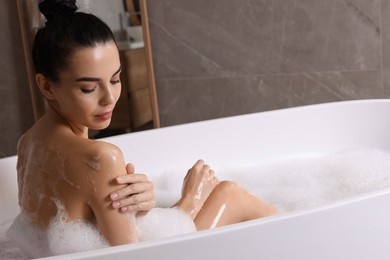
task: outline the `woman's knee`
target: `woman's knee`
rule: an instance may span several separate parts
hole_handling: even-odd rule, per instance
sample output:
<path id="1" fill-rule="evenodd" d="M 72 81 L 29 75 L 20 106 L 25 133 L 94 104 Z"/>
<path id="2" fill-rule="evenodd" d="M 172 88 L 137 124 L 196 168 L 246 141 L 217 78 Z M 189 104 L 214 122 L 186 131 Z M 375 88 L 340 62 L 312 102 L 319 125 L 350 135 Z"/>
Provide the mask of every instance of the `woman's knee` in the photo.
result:
<path id="1" fill-rule="evenodd" d="M 239 190 L 241 190 L 241 187 L 236 183 L 232 181 L 223 181 L 219 183 L 214 190 L 215 191 L 219 192 L 217 193 L 229 194 L 233 194 L 237 192 Z"/>

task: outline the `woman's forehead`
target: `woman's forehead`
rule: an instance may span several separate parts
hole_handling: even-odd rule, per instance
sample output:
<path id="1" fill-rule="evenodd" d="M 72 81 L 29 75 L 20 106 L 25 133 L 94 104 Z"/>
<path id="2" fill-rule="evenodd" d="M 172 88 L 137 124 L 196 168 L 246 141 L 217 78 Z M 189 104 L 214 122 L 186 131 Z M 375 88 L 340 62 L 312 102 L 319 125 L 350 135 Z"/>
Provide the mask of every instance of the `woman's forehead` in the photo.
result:
<path id="1" fill-rule="evenodd" d="M 117 70 L 120 66 L 119 52 L 115 43 L 110 41 L 109 43 L 96 45 L 98 46 L 77 49 L 72 55 L 69 60 L 69 64 L 67 71 L 72 72 L 76 74 L 105 72 L 110 73 Z"/>

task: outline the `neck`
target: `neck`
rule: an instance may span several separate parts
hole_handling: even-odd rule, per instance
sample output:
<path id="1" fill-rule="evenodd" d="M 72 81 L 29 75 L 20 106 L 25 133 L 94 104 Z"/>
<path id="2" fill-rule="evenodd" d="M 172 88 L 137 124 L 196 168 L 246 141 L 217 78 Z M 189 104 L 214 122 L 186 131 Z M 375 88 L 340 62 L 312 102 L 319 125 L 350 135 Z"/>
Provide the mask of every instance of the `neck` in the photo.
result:
<path id="1" fill-rule="evenodd" d="M 88 128 L 84 126 L 78 125 L 74 123 L 68 118 L 64 115 L 58 107 L 57 104 L 53 104 L 52 102 L 49 102 L 49 104 L 47 107 L 47 116 L 51 118 L 56 122 L 68 128 L 77 136 L 84 138 L 88 138 Z"/>

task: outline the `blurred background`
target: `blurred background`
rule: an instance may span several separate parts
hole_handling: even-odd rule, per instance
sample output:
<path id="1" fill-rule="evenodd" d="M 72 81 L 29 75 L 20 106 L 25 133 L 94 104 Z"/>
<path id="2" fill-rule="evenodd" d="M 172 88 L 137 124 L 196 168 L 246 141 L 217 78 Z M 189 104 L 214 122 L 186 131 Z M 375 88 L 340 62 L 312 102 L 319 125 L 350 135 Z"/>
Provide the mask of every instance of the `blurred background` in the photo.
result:
<path id="1" fill-rule="evenodd" d="M 155 78 L 160 123 L 162 127 L 203 120 L 310 104 L 356 99 L 377 98 L 389 98 L 390 92 L 390 0 L 288 0 L 261 1 L 253 0 L 242 1 L 230 0 L 146 0 Z M 145 61 L 145 48 L 142 41 L 142 20 L 139 15 L 139 2 L 118 0 L 77 0 L 81 10 L 93 13 L 102 18 L 112 29 L 117 39 L 122 61 L 126 70 L 123 74 L 123 86 L 121 98 L 115 111 L 115 117 L 110 128 L 103 132 L 91 133 L 91 137 L 96 137 L 147 130 L 154 127 L 151 111 L 150 85 L 147 79 L 148 71 Z M 29 88 L 29 78 L 24 51 L 22 33 L 23 20 L 18 19 L 17 1 L 0 1 L 1 42 L 0 123 L 0 157 L 15 155 L 17 140 L 33 123 L 40 109 Z M 38 28 L 40 23 L 30 24 L 31 28 Z M 26 4 L 31 1 L 17 0 Z"/>

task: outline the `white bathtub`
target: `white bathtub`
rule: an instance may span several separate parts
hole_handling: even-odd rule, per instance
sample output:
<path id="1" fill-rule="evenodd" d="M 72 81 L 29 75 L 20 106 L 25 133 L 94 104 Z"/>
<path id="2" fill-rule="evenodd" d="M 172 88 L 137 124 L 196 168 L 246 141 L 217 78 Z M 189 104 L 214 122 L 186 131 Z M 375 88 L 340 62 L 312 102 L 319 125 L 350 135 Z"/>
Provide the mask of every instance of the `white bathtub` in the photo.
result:
<path id="1" fill-rule="evenodd" d="M 243 164 L 262 158 L 266 160 L 275 160 L 287 156 L 311 154 L 329 154 L 345 149 L 355 149 L 378 148 L 390 151 L 390 100 L 362 100 L 314 105 L 208 121 L 113 137 L 106 140 L 121 147 L 127 161 L 135 163 L 137 171 L 147 173 L 151 179 L 155 179 L 167 169 L 178 168 L 188 168 L 200 157 L 213 166 Z M 299 259 L 390 259 L 390 190 L 386 189 L 337 201 L 321 206 L 207 231 L 153 241 L 55 257 L 61 259 L 151 259 Z M 17 191 L 15 169 L 16 157 L 0 159 L 0 224 L 17 215 Z"/>

